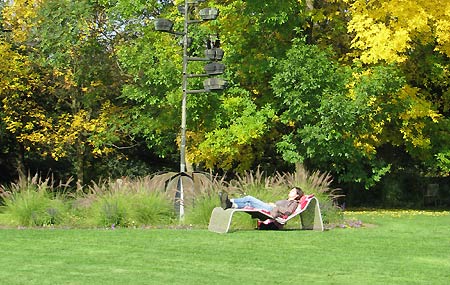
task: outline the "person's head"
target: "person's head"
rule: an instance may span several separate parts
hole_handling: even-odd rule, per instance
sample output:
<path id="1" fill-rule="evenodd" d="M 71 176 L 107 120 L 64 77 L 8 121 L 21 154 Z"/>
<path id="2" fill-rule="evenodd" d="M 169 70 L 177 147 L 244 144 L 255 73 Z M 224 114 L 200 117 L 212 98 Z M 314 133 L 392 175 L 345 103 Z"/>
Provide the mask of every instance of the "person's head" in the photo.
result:
<path id="1" fill-rule="evenodd" d="M 289 195 L 289 199 L 294 200 L 299 200 L 304 194 L 301 188 L 299 187 L 294 187 L 290 190 Z"/>

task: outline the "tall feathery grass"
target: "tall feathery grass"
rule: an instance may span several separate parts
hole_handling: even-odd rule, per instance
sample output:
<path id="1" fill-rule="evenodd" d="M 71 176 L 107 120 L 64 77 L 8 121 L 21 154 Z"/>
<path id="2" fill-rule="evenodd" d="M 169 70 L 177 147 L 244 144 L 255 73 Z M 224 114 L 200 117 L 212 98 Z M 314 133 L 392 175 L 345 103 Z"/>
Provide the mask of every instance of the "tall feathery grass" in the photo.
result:
<path id="1" fill-rule="evenodd" d="M 41 179 L 37 175 L 23 179 L 0 192 L 3 199 L 3 206 L 0 213 L 0 223 L 16 226 L 43 226 L 92 227 L 149 227 L 179 225 L 176 208 L 177 201 L 175 197 L 176 186 L 165 183 L 173 174 L 169 173 L 158 177 L 153 176 L 131 179 L 105 180 L 97 183 L 93 182 L 83 188 L 70 191 L 68 187 L 71 181 L 57 184 L 50 179 Z M 325 223 L 337 223 L 343 219 L 340 209 L 336 206 L 335 201 L 340 195 L 337 189 L 332 188 L 332 175 L 318 171 L 311 173 L 299 164 L 295 173 L 278 173 L 267 175 L 259 169 L 246 172 L 231 179 L 221 176 L 191 174 L 194 181 L 185 190 L 185 213 L 184 226 L 207 227 L 213 208 L 220 205 L 217 193 L 225 191 L 232 197 L 251 195 L 268 202 L 285 199 L 291 187 L 300 186 L 306 194 L 314 194 L 319 199 L 323 217 Z M 237 215 L 233 222 L 243 227 L 254 227 L 255 223 L 248 215 Z"/>
<path id="2" fill-rule="evenodd" d="M 2 191 L 1 195 L 3 199 L 4 215 L 9 218 L 6 222 L 8 224 L 27 226 L 47 226 L 58 225 L 63 222 L 68 211 L 68 208 L 62 195 L 53 191 L 54 188 L 50 178 L 43 180 L 37 175 L 31 177 L 29 176 L 25 179 L 20 179 L 17 184 L 12 183 L 11 186 Z"/>
<path id="3" fill-rule="evenodd" d="M 173 207 L 169 198 L 161 192 L 153 189 L 149 179 L 145 177 L 133 180 L 126 180 L 106 181 L 102 183 L 93 183 L 89 185 L 86 193 L 82 192 L 77 194 L 73 203 L 73 208 L 77 215 L 85 217 L 85 225 L 91 226 L 110 227 L 127 227 L 131 226 L 136 227 L 167 225 L 172 223 L 174 218 Z"/>

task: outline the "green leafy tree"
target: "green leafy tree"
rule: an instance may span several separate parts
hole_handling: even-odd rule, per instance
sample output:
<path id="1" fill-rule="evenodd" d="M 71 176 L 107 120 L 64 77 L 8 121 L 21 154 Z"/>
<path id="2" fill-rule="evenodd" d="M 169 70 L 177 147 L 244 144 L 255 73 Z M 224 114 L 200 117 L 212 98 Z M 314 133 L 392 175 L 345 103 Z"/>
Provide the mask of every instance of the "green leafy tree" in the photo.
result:
<path id="1" fill-rule="evenodd" d="M 284 59 L 277 62 L 278 72 L 271 83 L 279 103 L 280 121 L 288 130 L 278 145 L 284 159 L 290 163 L 306 162 L 320 169 L 329 169 L 338 174 L 342 181 L 364 182 L 368 188 L 378 181 L 390 168 L 389 161 L 379 156 L 378 149 L 387 144 L 401 147 L 411 154 L 429 147 L 430 140 L 424 133 L 424 126 L 438 119 L 440 115 L 432 110 L 431 106 L 419 96 L 417 89 L 405 86 L 405 79 L 400 70 L 394 67 L 384 66 L 363 70 L 345 68 L 332 61 L 327 53 L 312 45 L 308 45 L 298 40 Z"/>
<path id="2" fill-rule="evenodd" d="M 263 150 L 258 148 L 261 144 L 257 142 L 262 139 L 268 133 L 274 114 L 274 110 L 269 106 L 259 109 L 244 90 L 237 88 L 228 90 L 228 97 L 223 99 L 222 103 L 219 109 L 215 110 L 216 116 L 214 121 L 216 128 L 210 131 L 205 132 L 204 137 L 196 137 L 197 141 L 193 140 L 194 144 L 190 154 L 191 161 L 201 164 L 211 169 L 218 168 L 226 170 L 233 169 L 237 171 L 242 172 L 251 168 L 255 161 L 260 161 Z"/>
<path id="3" fill-rule="evenodd" d="M 209 101 L 215 103 L 213 111 L 214 117 L 202 116 L 201 126 L 205 129 L 197 131 L 191 142 L 191 157 L 197 164 L 219 169 L 243 171 L 247 170 L 266 161 L 274 167 L 276 154 L 273 144 L 279 134 L 277 130 L 272 128 L 275 118 L 274 110 L 272 105 L 273 95 L 269 82 L 275 72 L 271 63 L 272 59 L 283 57 L 286 51 L 291 45 L 292 38 L 296 36 L 298 32 L 296 28 L 302 25 L 305 21 L 301 14 L 304 4 L 297 1 L 263 1 L 210 1 L 207 5 L 217 7 L 220 11 L 220 17 L 209 25 L 211 32 L 218 34 L 225 52 L 224 61 L 227 68 L 226 76 L 230 83 L 230 88 Z"/>
<path id="4" fill-rule="evenodd" d="M 217 20 L 199 25 L 190 25 L 190 35 L 195 40 L 191 52 L 202 57 L 206 39 L 211 35 L 218 35 L 225 53 L 224 63 L 227 67 L 227 75 L 231 86 L 236 86 L 222 93 L 215 93 L 188 95 L 188 161 L 209 167 L 231 169 L 238 167 L 247 168 L 255 162 L 260 155 L 247 155 L 260 148 L 263 143 L 262 137 L 267 134 L 267 124 L 270 120 L 270 107 L 263 103 L 254 102 L 254 97 L 259 91 L 239 87 L 250 84 L 243 81 L 239 82 L 234 80 L 234 71 L 241 62 L 240 54 L 245 54 L 248 59 L 255 58 L 256 53 L 261 54 L 274 47 L 282 49 L 278 43 L 268 35 L 263 36 L 271 41 L 270 46 L 265 47 L 265 51 L 259 51 L 254 47 L 246 54 L 242 52 L 245 47 L 240 47 L 244 41 L 248 45 L 255 44 L 258 35 L 263 35 L 264 31 L 252 31 L 253 44 L 243 32 L 231 26 L 241 8 L 247 5 L 252 6 L 246 9 L 247 17 L 249 21 L 252 8 L 256 8 L 256 3 L 235 3 L 231 6 L 221 1 L 211 1 L 202 5 L 220 8 L 220 15 Z M 145 137 L 148 146 L 162 157 L 176 159 L 180 118 L 181 80 L 181 49 L 176 45 L 179 39 L 172 35 L 153 31 L 152 17 L 168 18 L 175 21 L 175 29 L 181 30 L 183 20 L 174 7 L 163 2 L 146 2 L 146 5 L 131 5 L 125 1 L 118 1 L 108 10 L 112 18 L 119 19 L 136 32 L 139 36 L 120 43 L 117 47 L 122 67 L 132 79 L 125 87 L 123 95 L 127 101 L 136 106 L 132 110 L 136 124 L 132 127 L 135 134 Z M 203 73 L 203 63 L 189 63 L 190 73 Z M 189 80 L 189 89 L 202 89 L 201 81 L 193 78 Z M 242 66 L 244 73 L 246 68 L 258 68 L 258 64 L 269 65 L 266 58 L 260 58 L 257 65 L 249 64 Z M 260 25 L 275 26 L 275 14 L 272 20 Z M 145 25 L 133 25 L 133 19 L 137 19 Z M 271 7 L 275 7 L 275 2 L 271 3 L 263 11 L 269 11 Z M 231 107 L 241 109 L 243 113 L 230 109 Z M 279 24 L 287 24 L 287 16 Z M 247 126 L 252 126 L 252 130 L 247 134 Z M 222 143 L 212 143 L 219 137 Z M 233 23 L 245 24 L 245 18 L 243 22 L 237 21 Z M 262 20 L 262 10 L 258 16 Z M 234 128 L 227 129 L 232 123 Z M 281 15 L 280 6 L 277 13 Z M 184 3 L 182 0 L 174 4 Z M 284 10 L 288 5 L 282 5 Z"/>
<path id="5" fill-rule="evenodd" d="M 176 141 L 180 119 L 181 77 L 181 65 L 182 61 L 177 41 L 172 35 L 154 32 L 152 17 L 156 17 L 156 12 L 147 15 L 142 13 L 147 9 L 151 10 L 152 4 L 148 3 L 149 7 L 144 5 L 133 7 L 119 1 L 117 6 L 110 8 L 109 12 L 112 19 L 120 19 L 127 24 L 125 30 L 134 31 L 137 36 L 126 36 L 116 45 L 118 57 L 121 68 L 129 79 L 123 88 L 122 96 L 130 107 L 129 114 L 133 119 L 130 130 L 135 136 L 144 138 L 148 147 L 161 157 L 172 157 L 176 152 Z M 142 22 L 146 24 L 141 26 Z"/>
<path id="6" fill-rule="evenodd" d="M 350 73 L 329 59 L 329 55 L 314 45 L 308 45 L 298 39 L 285 58 L 274 63 L 277 67 L 277 71 L 271 83 L 278 103 L 279 118 L 284 130 L 284 134 L 277 145 L 285 161 L 292 163 L 306 163 L 321 169 L 331 169 L 336 173 L 342 175 L 348 174 L 350 180 L 360 176 L 368 155 L 354 146 L 354 141 L 359 129 L 363 131 L 364 127 L 360 120 L 370 111 L 365 105 L 364 98 L 352 98 L 347 95 L 346 85 L 350 79 Z M 349 169 L 353 169 L 352 173 L 348 173 Z M 360 167 L 354 167 L 357 163 Z"/>

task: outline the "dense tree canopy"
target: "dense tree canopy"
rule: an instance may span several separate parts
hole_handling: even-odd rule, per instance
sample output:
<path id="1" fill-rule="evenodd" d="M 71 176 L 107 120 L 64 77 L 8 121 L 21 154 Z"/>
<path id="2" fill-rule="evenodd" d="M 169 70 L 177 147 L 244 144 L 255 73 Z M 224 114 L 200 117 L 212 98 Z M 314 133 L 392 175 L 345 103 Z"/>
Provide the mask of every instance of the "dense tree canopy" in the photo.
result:
<path id="1" fill-rule="evenodd" d="M 450 3 L 439 1 L 291 0 L 287 1 L 231 0 L 212 0 L 197 4 L 198 8 L 215 7 L 221 11 L 217 20 L 188 25 L 193 42 L 189 50 L 191 55 L 202 57 L 207 37 L 218 38 L 224 51 L 225 78 L 230 84 L 224 92 L 188 94 L 187 157 L 190 166 L 199 170 L 244 171 L 260 165 L 269 171 L 290 169 L 296 162 L 333 173 L 340 182 L 360 183 L 367 188 L 373 187 L 387 174 L 408 170 L 423 176 L 448 176 L 450 169 Z M 182 55 L 178 35 L 156 32 L 153 25 L 154 18 L 168 18 L 175 21 L 174 30 L 182 30 L 183 18 L 175 7 L 185 1 L 36 0 L 32 1 L 1 1 L 0 72 L 0 94 L 1 164 L 16 164 L 21 173 L 30 169 L 32 162 L 43 161 L 41 168 L 58 168 L 58 161 L 68 169 L 63 176 L 75 175 L 81 184 L 100 175 L 144 175 L 162 165 L 176 165 L 178 154 L 180 115 Z M 202 73 L 204 62 L 189 62 L 189 73 Z M 189 78 L 189 89 L 202 88 L 202 78 Z"/>

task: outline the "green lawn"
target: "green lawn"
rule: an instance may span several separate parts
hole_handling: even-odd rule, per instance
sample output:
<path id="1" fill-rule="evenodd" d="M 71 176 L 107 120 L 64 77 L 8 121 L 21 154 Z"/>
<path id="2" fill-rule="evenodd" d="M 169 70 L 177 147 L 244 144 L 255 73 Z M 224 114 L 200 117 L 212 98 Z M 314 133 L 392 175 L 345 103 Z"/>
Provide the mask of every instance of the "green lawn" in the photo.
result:
<path id="1" fill-rule="evenodd" d="M 285 231 L 264 231 L 242 230 L 223 235 L 200 230 L 141 229 L 90 230 L 60 229 L 0 229 L 0 284 L 243 284 L 448 284 L 450 277 L 450 214 L 446 212 L 437 213 L 423 212 L 356 212 L 346 214 L 361 220 L 369 226 L 362 228 L 335 229 L 323 232 L 289 230 Z"/>

